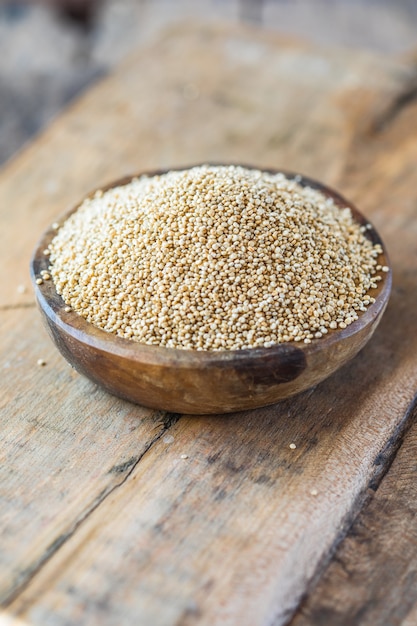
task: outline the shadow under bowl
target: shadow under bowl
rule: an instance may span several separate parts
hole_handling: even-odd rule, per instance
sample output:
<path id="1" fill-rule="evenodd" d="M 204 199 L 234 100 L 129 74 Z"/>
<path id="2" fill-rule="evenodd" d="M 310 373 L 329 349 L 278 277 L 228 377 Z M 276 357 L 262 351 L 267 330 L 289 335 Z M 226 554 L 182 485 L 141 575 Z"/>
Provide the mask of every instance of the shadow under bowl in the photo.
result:
<path id="1" fill-rule="evenodd" d="M 178 413 L 199 414 L 227 413 L 266 406 L 310 388 L 326 378 L 357 354 L 372 336 L 387 305 L 391 288 L 391 271 L 382 274 L 382 279 L 372 292 L 375 302 L 345 329 L 330 330 L 326 335 L 307 344 L 296 342 L 278 344 L 272 347 L 225 351 L 201 351 L 174 349 L 148 345 L 122 338 L 95 327 L 73 311 L 66 311 L 66 304 L 56 290 L 52 280 L 35 283 L 43 270 L 48 270 L 50 260 L 43 253 L 57 233 L 52 228 L 44 233 L 34 253 L 31 263 L 31 274 L 38 304 L 48 331 L 60 352 L 76 370 L 116 396 L 149 407 Z M 280 170 L 263 170 L 272 173 L 282 172 L 290 179 L 297 177 L 299 184 L 319 190 L 341 207 L 349 207 L 355 220 L 362 225 L 370 223 L 353 205 L 331 189 L 311 179 Z M 364 234 L 375 244 L 381 244 L 383 252 L 377 260 L 382 267 L 389 265 L 384 245 L 374 227 L 368 227 Z M 128 183 L 134 177 L 130 176 L 100 189 L 105 190 Z M 57 222 L 61 224 L 80 206 L 78 205 Z M 150 176 L 164 173 L 168 170 L 142 173 Z"/>

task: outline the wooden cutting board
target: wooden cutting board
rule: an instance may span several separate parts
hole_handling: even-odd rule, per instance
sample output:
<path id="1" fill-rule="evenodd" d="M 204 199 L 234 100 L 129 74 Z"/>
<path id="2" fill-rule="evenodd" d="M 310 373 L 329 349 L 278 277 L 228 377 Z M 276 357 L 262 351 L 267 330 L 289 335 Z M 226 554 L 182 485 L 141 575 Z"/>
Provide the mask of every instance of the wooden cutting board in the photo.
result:
<path id="1" fill-rule="evenodd" d="M 0 592 L 3 623 L 37 625 L 252 625 L 361 624 L 415 623 L 417 561 L 415 427 L 402 439 L 412 422 L 417 380 L 417 69 L 412 59 L 397 60 L 286 41 L 266 31 L 223 25 L 187 25 L 173 28 L 89 91 L 0 172 L 2 285 L 0 297 L 1 368 Z M 42 327 L 28 280 L 28 260 L 41 231 L 90 189 L 140 169 L 187 165 L 202 161 L 241 162 L 300 171 L 335 187 L 372 220 L 388 246 L 394 273 L 393 295 L 380 327 L 360 355 L 324 383 L 295 398 L 265 409 L 226 416 L 184 416 L 149 410 L 111 397 L 73 371 L 55 350 Z M 383 586 L 396 592 L 389 598 Z"/>

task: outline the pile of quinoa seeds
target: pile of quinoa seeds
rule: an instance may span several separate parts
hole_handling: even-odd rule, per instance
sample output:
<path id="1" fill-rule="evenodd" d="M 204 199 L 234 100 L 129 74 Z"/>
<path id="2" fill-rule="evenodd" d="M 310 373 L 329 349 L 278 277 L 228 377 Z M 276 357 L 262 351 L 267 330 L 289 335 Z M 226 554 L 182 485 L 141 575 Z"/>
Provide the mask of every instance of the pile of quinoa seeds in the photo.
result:
<path id="1" fill-rule="evenodd" d="M 349 208 L 340 209 L 320 192 L 288 179 L 282 174 L 271 174 L 238 166 L 203 166 L 152 177 L 143 176 L 86 200 L 59 228 L 46 253 L 50 255 L 50 274 L 67 307 L 105 331 L 146 344 L 193 350 L 231 350 L 270 346 L 283 342 L 310 342 L 323 336 L 331 329 L 346 328 L 374 301 L 370 294 L 388 268 L 377 265 L 381 247 L 373 244 L 364 235 L 366 228 L 354 222 Z"/>

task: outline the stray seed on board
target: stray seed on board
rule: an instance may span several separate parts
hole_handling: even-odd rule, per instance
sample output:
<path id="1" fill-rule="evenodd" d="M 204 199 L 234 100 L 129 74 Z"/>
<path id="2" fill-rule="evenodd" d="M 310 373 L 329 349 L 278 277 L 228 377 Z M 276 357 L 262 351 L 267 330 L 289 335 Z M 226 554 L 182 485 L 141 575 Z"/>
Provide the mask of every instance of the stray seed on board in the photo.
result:
<path id="1" fill-rule="evenodd" d="M 289 446 L 289 447 L 291 450 L 295 450 L 297 447 L 295 443 L 291 443 Z"/>
<path id="2" fill-rule="evenodd" d="M 44 366 L 46 365 L 46 361 L 45 360 L 40 358 L 40 359 L 37 360 L 37 365 L 40 366 Z"/>
<path id="3" fill-rule="evenodd" d="M 27 290 L 25 285 L 19 285 L 17 288 L 17 292 L 20 294 L 22 294 L 26 293 Z"/>
<path id="4" fill-rule="evenodd" d="M 183 459 L 187 459 L 190 457 L 186 454 L 181 454 L 180 458 Z"/>
<path id="5" fill-rule="evenodd" d="M 41 285 L 43 284 L 43 280 L 41 278 L 37 278 L 39 279 L 36 279 L 36 283 L 37 285 Z"/>
<path id="6" fill-rule="evenodd" d="M 317 489 L 315 489 L 313 488 L 310 492 L 311 495 L 314 496 L 318 495 L 318 493 Z"/>

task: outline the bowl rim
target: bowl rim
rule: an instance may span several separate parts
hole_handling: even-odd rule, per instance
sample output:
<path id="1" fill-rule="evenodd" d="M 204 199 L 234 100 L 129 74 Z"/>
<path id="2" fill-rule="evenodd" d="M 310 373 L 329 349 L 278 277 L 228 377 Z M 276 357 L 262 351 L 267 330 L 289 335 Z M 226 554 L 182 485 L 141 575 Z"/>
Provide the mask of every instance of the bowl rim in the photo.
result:
<path id="1" fill-rule="evenodd" d="M 101 352 L 151 365 L 169 363 L 179 367 L 221 367 L 231 362 L 238 363 L 242 366 L 264 359 L 270 360 L 283 359 L 297 351 L 302 351 L 307 359 L 322 350 L 354 335 L 369 325 L 381 315 L 387 304 L 390 295 L 392 283 L 392 270 L 384 243 L 372 223 L 357 209 L 355 205 L 330 187 L 305 175 L 279 168 L 266 168 L 238 163 L 203 162 L 191 165 L 142 171 L 136 174 L 122 177 L 110 183 L 97 187 L 88 193 L 74 206 L 59 217 L 55 222 L 61 224 L 78 209 L 84 200 L 93 197 L 97 191 L 107 191 L 112 188 L 125 185 L 134 179 L 144 176 L 152 177 L 162 175 L 170 171 L 181 171 L 204 165 L 223 166 L 238 166 L 273 174 L 280 173 L 303 186 L 319 190 L 326 196 L 331 198 L 339 208 L 349 208 L 355 221 L 362 225 L 368 226 L 364 234 L 374 245 L 379 244 L 383 251 L 378 258 L 378 264 L 389 267 L 389 272 L 381 272 L 382 279 L 372 294 L 375 300 L 364 312 L 359 312 L 359 318 L 343 329 L 329 329 L 327 334 L 320 338 L 315 338 L 309 343 L 291 341 L 275 344 L 269 347 L 249 348 L 234 350 L 200 350 L 172 348 L 146 344 L 122 337 L 96 327 L 74 311 L 65 311 L 66 303 L 56 291 L 53 280 L 48 280 L 39 285 L 36 282 L 43 270 L 48 270 L 50 258 L 42 253 L 58 231 L 51 226 L 43 232 L 33 252 L 30 263 L 30 273 L 38 304 L 52 323 L 57 326 L 69 337 Z"/>

